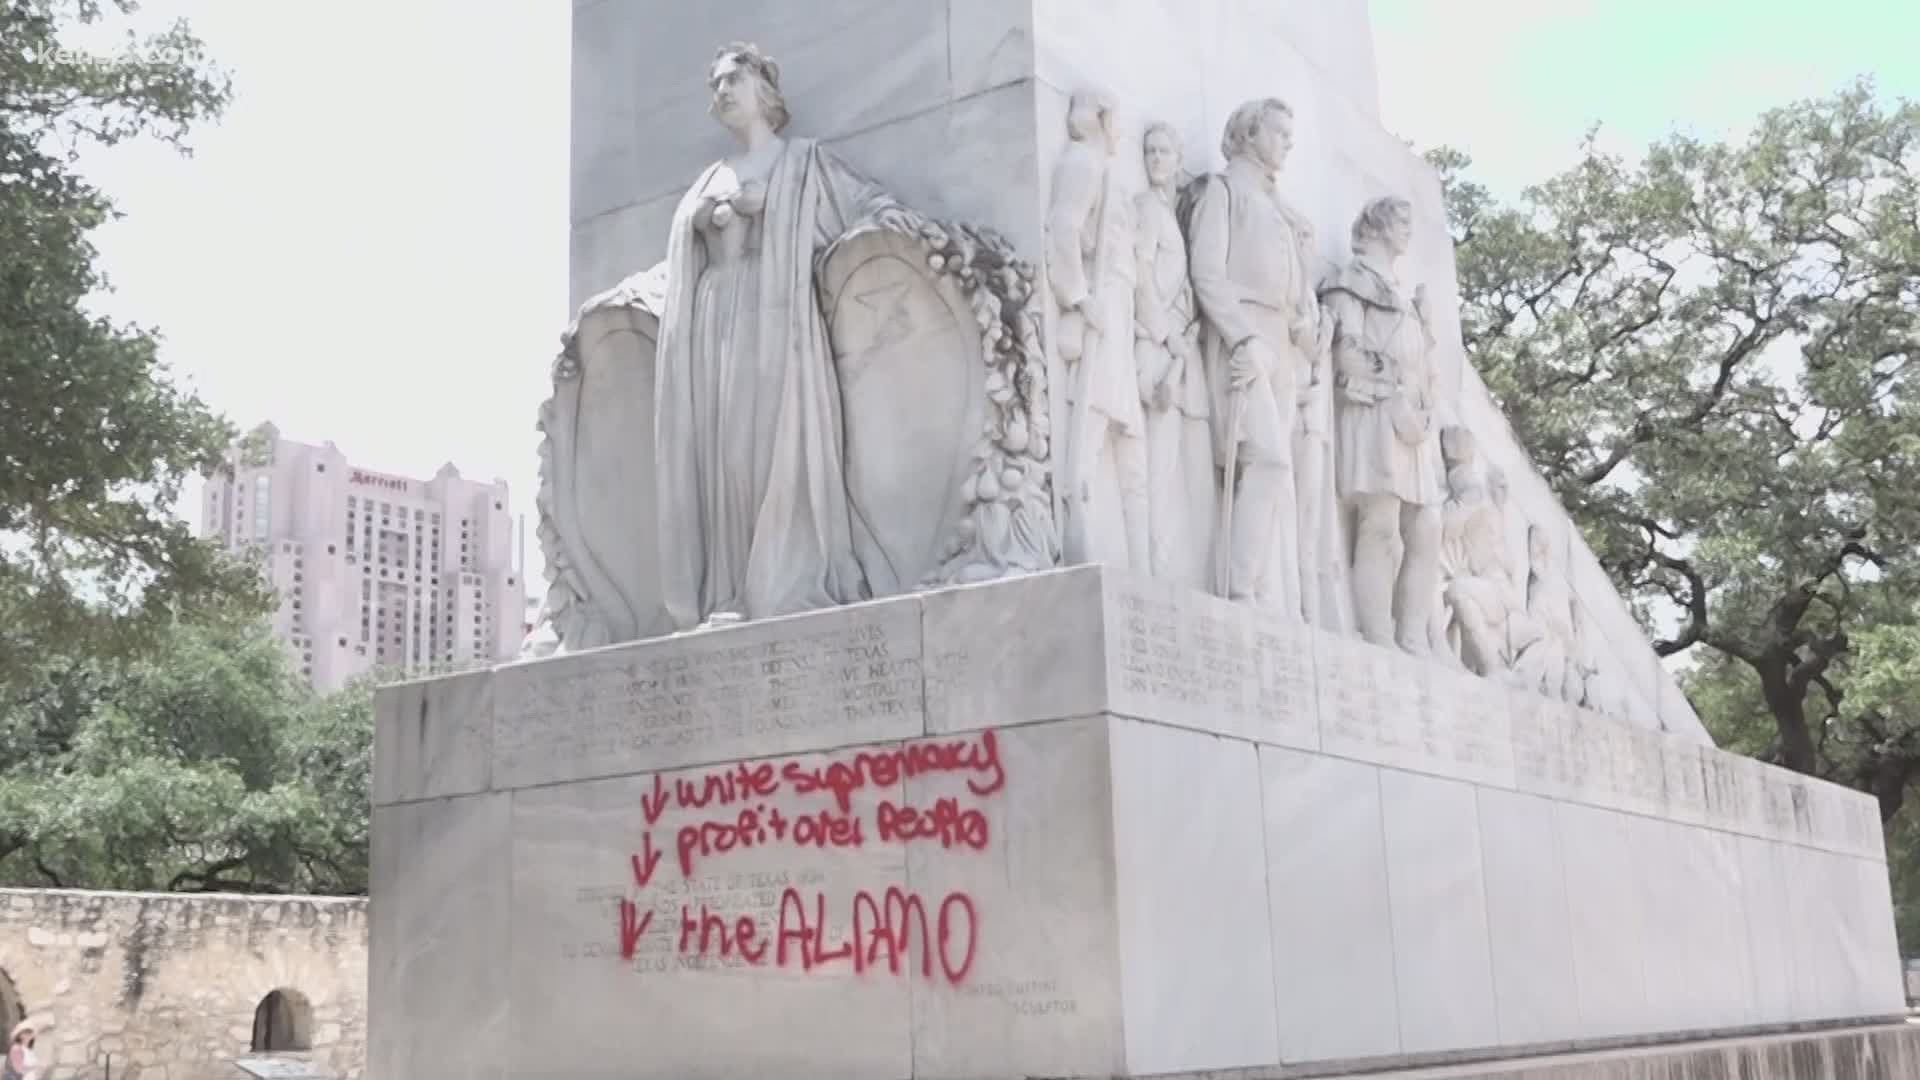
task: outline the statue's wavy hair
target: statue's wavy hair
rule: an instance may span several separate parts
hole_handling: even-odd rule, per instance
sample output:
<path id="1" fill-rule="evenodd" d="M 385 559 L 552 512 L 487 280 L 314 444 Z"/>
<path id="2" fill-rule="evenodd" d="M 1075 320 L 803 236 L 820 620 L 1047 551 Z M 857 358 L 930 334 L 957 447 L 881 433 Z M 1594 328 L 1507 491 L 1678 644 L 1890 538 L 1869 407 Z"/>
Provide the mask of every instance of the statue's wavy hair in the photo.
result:
<path id="1" fill-rule="evenodd" d="M 1221 149 L 1223 157 L 1230 161 L 1248 149 L 1269 115 L 1277 114 L 1290 119 L 1294 116 L 1293 110 L 1283 100 L 1269 97 L 1252 99 L 1235 108 L 1228 119 L 1222 136 Z"/>
<path id="2" fill-rule="evenodd" d="M 1412 206 L 1409 200 L 1395 196 L 1382 196 L 1369 201 L 1353 221 L 1350 233 L 1350 245 L 1356 254 L 1361 253 L 1370 242 L 1385 236 L 1387 228 L 1396 220 L 1412 221 Z"/>
<path id="3" fill-rule="evenodd" d="M 780 69 L 778 63 L 755 44 L 735 41 L 724 46 L 717 51 L 707 70 L 708 83 L 710 87 L 721 61 L 730 59 L 752 71 L 756 77 L 756 102 L 774 132 L 781 132 L 790 121 L 790 113 L 780 86 Z"/>

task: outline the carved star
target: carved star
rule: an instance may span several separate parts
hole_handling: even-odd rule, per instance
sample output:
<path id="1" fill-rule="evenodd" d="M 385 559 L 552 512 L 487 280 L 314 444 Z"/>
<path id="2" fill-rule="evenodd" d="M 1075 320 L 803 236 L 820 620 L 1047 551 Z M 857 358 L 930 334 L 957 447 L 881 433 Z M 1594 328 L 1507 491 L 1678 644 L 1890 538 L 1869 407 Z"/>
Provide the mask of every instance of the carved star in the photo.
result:
<path id="1" fill-rule="evenodd" d="M 874 288 L 854 296 L 856 302 L 871 312 L 876 328 L 871 348 L 894 343 L 912 335 L 912 322 L 906 301 L 909 283 L 899 282 Z"/>

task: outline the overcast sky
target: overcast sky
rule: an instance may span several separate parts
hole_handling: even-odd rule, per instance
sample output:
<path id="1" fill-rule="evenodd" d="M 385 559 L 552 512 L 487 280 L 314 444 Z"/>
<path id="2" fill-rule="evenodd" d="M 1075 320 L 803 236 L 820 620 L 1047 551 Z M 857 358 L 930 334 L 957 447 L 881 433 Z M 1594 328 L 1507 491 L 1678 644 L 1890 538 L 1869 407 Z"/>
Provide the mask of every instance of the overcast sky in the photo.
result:
<path id="1" fill-rule="evenodd" d="M 236 99 L 222 122 L 197 134 L 189 161 L 157 148 L 126 148 L 88 161 L 89 171 L 128 215 L 97 237 L 117 291 L 102 308 L 164 332 L 164 357 L 178 376 L 241 426 L 272 418 L 291 439 L 337 442 L 356 465 L 425 476 L 450 459 L 470 478 L 507 478 L 517 510 L 530 513 L 536 472 L 534 416 L 567 312 L 567 183 L 570 5 L 562 0 L 341 0 L 310 6 L 278 0 L 148 0 L 146 19 L 188 16 L 218 62 L 235 75 Z M 1678 127 L 1710 136 L 1736 129 L 1766 107 L 1836 90 L 1858 75 L 1875 75 L 1884 91 L 1920 98 L 1920 0 L 1371 0 L 1386 125 L 1419 146 L 1448 143 L 1471 153 L 1480 179 L 1509 192 L 1569 162 L 1586 127 L 1604 121 L 1609 144 L 1629 150 Z"/>

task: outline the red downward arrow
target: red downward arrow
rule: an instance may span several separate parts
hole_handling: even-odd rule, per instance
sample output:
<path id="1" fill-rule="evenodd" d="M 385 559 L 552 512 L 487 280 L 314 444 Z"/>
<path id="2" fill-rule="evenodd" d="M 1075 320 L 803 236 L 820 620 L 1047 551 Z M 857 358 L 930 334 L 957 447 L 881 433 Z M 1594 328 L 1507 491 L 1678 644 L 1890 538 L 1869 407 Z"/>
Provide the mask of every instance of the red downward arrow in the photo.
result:
<path id="1" fill-rule="evenodd" d="M 643 793 L 641 799 L 646 822 L 650 826 L 656 823 L 666 808 L 672 794 L 664 784 L 660 776 L 656 773 L 653 778 L 653 793 L 651 797 Z"/>
<path id="2" fill-rule="evenodd" d="M 651 840 L 651 831 L 643 834 L 643 853 L 630 856 L 631 863 L 637 887 L 645 888 L 663 856 L 663 852 L 654 850 Z"/>
<path id="3" fill-rule="evenodd" d="M 632 960 L 637 952 L 637 944 L 650 926 L 653 913 L 650 909 L 642 915 L 631 901 L 621 899 L 619 903 L 621 953 L 624 960 Z"/>

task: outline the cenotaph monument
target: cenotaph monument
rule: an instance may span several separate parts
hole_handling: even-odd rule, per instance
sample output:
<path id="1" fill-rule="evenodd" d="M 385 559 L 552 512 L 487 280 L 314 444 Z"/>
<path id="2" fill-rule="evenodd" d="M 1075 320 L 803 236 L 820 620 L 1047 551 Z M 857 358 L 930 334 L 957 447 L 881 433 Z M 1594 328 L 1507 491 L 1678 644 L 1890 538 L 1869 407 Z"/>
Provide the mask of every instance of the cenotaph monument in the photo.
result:
<path id="1" fill-rule="evenodd" d="M 1872 798 L 1717 749 L 1504 421 L 1460 346 L 1453 265 L 1437 177 L 1380 123 L 1365 0 L 1016 0 L 781 3 L 574 0 L 572 276 L 575 305 L 542 407 L 540 526 L 550 589 L 521 661 L 380 690 L 374 766 L 370 1075 L 374 1080 L 831 1077 L 840 1080 L 1431 1075 L 1816 1077 L 1920 1075 L 1920 1046 L 1906 1027 L 1882 835 Z"/>

